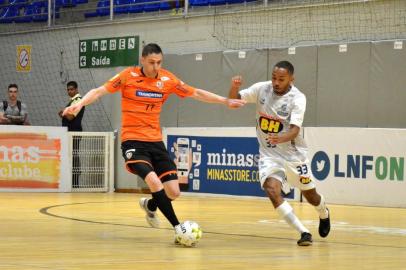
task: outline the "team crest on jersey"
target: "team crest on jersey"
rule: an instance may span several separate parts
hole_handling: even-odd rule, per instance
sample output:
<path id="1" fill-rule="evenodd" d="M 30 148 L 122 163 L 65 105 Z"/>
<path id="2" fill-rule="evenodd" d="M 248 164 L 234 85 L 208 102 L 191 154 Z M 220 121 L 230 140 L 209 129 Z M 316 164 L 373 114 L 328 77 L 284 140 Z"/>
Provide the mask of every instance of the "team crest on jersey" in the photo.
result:
<path id="1" fill-rule="evenodd" d="M 287 104 L 283 104 L 279 110 L 277 112 L 278 115 L 283 116 L 285 117 L 289 115 L 289 112 L 287 110 Z"/>
<path id="2" fill-rule="evenodd" d="M 303 184 L 308 184 L 312 182 L 313 181 L 309 178 L 311 177 L 305 177 L 301 176 L 300 178 L 300 182 Z"/>
<path id="3" fill-rule="evenodd" d="M 161 81 L 157 81 L 156 86 L 160 89 L 164 88 L 163 87 L 163 82 Z"/>
<path id="4" fill-rule="evenodd" d="M 262 131 L 267 134 L 272 133 L 278 133 L 283 130 L 283 125 L 279 120 L 267 118 L 262 116 L 259 119 L 259 126 L 261 130 Z"/>
<path id="5" fill-rule="evenodd" d="M 262 105 L 264 105 L 265 101 L 265 98 L 260 98 L 259 103 Z"/>

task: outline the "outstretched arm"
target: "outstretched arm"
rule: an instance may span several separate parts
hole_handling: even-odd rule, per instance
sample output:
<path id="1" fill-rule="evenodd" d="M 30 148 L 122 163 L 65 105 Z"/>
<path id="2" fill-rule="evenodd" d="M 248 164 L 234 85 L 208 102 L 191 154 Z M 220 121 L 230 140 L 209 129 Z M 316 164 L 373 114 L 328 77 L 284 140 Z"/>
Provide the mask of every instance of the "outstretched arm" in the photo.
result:
<path id="1" fill-rule="evenodd" d="M 234 99 L 241 99 L 241 94 L 240 96 L 239 92 L 238 92 L 242 84 L 242 77 L 240 76 L 234 76 L 231 81 L 231 84 L 228 97 Z"/>
<path id="2" fill-rule="evenodd" d="M 104 86 L 100 86 L 100 87 L 90 90 L 79 102 L 72 105 L 64 109 L 62 116 L 69 115 L 75 115 L 81 110 L 83 106 L 86 106 L 94 102 L 101 97 L 109 93 L 105 87 Z"/>
<path id="3" fill-rule="evenodd" d="M 195 93 L 191 96 L 193 98 L 197 100 L 209 103 L 219 103 L 227 106 L 230 108 L 238 108 L 243 106 L 246 102 L 242 100 L 236 99 L 229 99 L 210 92 L 200 89 L 196 89 Z"/>

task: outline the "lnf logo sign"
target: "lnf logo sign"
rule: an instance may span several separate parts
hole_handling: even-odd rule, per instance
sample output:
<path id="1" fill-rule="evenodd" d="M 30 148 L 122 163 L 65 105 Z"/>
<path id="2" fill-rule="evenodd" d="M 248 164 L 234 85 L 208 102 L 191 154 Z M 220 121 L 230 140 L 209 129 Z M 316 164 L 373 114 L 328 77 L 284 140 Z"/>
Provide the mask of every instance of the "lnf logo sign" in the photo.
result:
<path id="1" fill-rule="evenodd" d="M 311 164 L 312 173 L 317 180 L 322 181 L 328 177 L 332 168 L 334 172 L 334 177 L 343 178 L 360 178 L 365 179 L 367 175 L 367 171 L 373 171 L 378 180 L 383 180 L 387 179 L 391 180 L 404 181 L 404 157 L 386 157 L 382 156 L 376 157 L 368 155 L 346 155 L 345 157 L 335 154 L 333 159 L 331 160 L 327 153 L 323 151 L 319 151 L 314 154 Z M 344 163 L 339 160 L 345 159 L 345 166 L 339 167 Z"/>

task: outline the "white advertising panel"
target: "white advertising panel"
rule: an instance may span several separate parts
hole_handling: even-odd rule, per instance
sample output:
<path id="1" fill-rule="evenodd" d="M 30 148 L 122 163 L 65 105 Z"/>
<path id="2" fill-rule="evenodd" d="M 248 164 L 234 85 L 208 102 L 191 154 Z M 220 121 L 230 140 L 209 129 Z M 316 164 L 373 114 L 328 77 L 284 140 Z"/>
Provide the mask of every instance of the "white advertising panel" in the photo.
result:
<path id="1" fill-rule="evenodd" d="M 309 147 L 309 155 L 313 176 L 316 182 L 317 188 L 325 197 L 327 202 L 331 203 L 372 206 L 397 207 L 406 207 L 405 159 L 406 153 L 406 130 L 394 129 L 344 128 L 323 127 L 325 128 L 305 128 L 304 136 Z"/>

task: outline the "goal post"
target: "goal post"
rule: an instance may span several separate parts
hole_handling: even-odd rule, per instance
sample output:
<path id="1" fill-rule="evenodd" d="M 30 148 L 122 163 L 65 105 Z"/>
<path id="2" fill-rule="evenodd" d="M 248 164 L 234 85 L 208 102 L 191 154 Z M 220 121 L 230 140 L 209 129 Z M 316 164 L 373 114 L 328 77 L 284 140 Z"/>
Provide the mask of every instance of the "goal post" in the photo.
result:
<path id="1" fill-rule="evenodd" d="M 114 132 L 69 132 L 69 161 L 71 166 L 72 184 L 72 192 L 114 192 Z"/>

